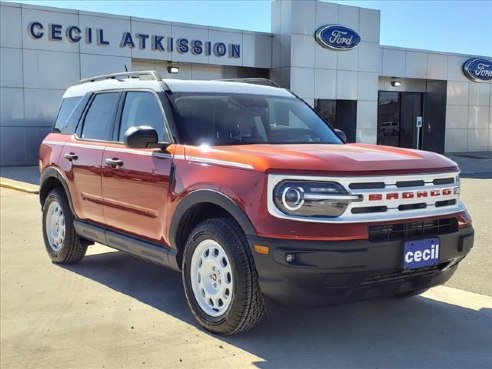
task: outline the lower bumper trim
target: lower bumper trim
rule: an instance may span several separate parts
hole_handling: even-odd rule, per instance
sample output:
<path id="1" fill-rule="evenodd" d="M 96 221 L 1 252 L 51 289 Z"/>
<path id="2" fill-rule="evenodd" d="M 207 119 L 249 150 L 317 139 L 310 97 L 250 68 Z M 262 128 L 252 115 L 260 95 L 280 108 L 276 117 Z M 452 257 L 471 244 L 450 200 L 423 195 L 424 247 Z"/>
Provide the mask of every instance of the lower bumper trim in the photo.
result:
<path id="1" fill-rule="evenodd" d="M 362 299 L 400 294 L 443 284 L 453 275 L 459 263 L 467 254 L 473 246 L 473 229 L 469 227 L 454 233 L 439 236 L 440 242 L 439 264 L 431 267 L 407 270 L 402 268 L 403 252 L 403 241 L 371 242 L 367 240 L 338 242 L 312 242 L 261 238 L 252 236 L 248 238 L 250 245 L 258 244 L 269 246 L 270 252 L 267 256 L 253 253 L 260 280 L 260 286 L 264 294 L 282 303 L 293 305 L 312 306 L 350 302 Z"/>

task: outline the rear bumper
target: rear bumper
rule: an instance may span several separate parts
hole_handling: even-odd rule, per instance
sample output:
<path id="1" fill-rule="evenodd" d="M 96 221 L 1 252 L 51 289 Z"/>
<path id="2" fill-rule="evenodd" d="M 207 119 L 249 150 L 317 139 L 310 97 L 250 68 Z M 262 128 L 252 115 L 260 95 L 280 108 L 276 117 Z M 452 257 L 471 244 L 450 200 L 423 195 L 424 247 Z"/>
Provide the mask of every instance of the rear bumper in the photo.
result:
<path id="1" fill-rule="evenodd" d="M 343 303 L 376 297 L 388 296 L 443 284 L 452 276 L 458 264 L 468 253 L 473 245 L 473 227 L 468 227 L 451 234 L 439 235 L 440 247 L 439 264 L 433 267 L 411 270 L 403 270 L 403 241 L 373 242 L 366 240 L 335 242 L 316 242 L 272 239 L 248 236 L 248 240 L 254 256 L 261 289 L 264 294 L 279 302 L 291 305 L 310 306 Z M 269 255 L 263 255 L 254 252 L 254 244 L 269 246 Z M 287 254 L 294 254 L 294 261 L 289 263 L 285 260 Z"/>

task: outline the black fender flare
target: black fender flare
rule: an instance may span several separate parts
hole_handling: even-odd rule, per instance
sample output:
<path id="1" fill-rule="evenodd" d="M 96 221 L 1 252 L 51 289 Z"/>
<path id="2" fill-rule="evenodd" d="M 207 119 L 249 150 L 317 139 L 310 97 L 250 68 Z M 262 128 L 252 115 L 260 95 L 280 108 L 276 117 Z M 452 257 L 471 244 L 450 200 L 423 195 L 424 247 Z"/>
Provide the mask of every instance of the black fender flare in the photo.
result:
<path id="1" fill-rule="evenodd" d="M 256 236 L 256 230 L 248 217 L 245 213 L 232 199 L 221 193 L 216 191 L 203 189 L 194 191 L 184 197 L 176 208 L 171 221 L 169 232 L 169 239 L 172 246 L 176 248 L 179 227 L 183 217 L 190 208 L 201 203 L 210 203 L 219 206 L 231 214 L 243 230 L 246 235 Z"/>
<path id="2" fill-rule="evenodd" d="M 47 194 L 45 193 L 44 188 L 46 184 L 50 178 L 54 178 L 58 180 L 62 185 L 66 194 L 69 203 L 70 209 L 75 218 L 77 218 L 73 205 L 71 197 L 66 180 L 62 173 L 58 169 L 53 167 L 49 167 L 44 170 L 41 174 L 40 178 L 40 182 L 39 199 L 42 206 L 44 202 L 43 195 L 45 198 Z"/>

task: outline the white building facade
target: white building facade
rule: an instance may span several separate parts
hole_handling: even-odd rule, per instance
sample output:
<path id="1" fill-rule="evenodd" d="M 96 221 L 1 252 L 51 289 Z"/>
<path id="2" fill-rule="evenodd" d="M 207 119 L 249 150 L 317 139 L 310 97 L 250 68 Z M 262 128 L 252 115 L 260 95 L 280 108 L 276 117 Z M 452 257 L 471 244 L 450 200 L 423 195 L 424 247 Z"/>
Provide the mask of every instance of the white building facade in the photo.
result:
<path id="1" fill-rule="evenodd" d="M 36 165 L 39 144 L 47 133 L 51 131 L 64 90 L 81 79 L 101 74 L 131 70 L 156 69 L 163 78 L 208 79 L 259 77 L 269 78 L 281 86 L 288 88 L 318 110 L 333 125 L 347 132 L 349 141 L 418 148 L 439 152 L 492 151 L 492 57 L 454 54 L 380 45 L 380 11 L 316 1 L 272 1 L 272 33 L 253 32 L 80 11 L 1 2 L 0 74 L 1 104 L 0 127 L 0 165 Z M 466 74 L 462 68 L 468 60 L 468 65 Z"/>

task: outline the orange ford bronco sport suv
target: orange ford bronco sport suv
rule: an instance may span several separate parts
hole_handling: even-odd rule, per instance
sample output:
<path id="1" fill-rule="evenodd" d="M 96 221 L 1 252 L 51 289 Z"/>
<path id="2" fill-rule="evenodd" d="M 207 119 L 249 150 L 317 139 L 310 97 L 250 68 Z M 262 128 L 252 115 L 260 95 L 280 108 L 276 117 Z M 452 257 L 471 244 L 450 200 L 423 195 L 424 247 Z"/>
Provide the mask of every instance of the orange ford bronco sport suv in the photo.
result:
<path id="1" fill-rule="evenodd" d="M 364 144 L 348 144 L 307 104 L 287 90 L 258 84 L 226 81 L 197 81 L 161 80 L 153 71 L 120 73 L 85 80 L 65 92 L 53 132 L 44 139 L 40 149 L 41 184 L 40 197 L 43 213 L 43 235 L 48 254 L 55 263 L 75 263 L 81 261 L 89 244 L 97 242 L 181 272 L 186 298 L 196 320 L 207 330 L 220 334 L 232 334 L 247 330 L 259 322 L 264 314 L 264 295 L 281 302 L 307 306 L 351 301 L 377 296 L 410 296 L 447 281 L 473 246 L 473 231 L 470 217 L 459 199 L 459 169 L 454 162 L 435 153 Z"/>

